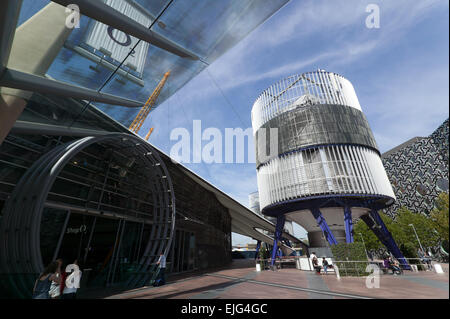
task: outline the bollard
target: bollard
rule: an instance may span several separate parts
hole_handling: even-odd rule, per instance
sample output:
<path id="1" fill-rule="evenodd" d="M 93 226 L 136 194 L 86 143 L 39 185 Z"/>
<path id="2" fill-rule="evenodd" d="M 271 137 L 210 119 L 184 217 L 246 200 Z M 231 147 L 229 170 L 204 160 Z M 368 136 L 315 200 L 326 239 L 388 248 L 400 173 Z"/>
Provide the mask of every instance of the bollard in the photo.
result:
<path id="1" fill-rule="evenodd" d="M 338 267 L 335 263 L 333 266 L 333 267 L 335 271 L 337 279 L 338 280 L 340 280 L 339 268 Z"/>
<path id="2" fill-rule="evenodd" d="M 439 264 L 434 264 L 434 266 L 436 273 L 441 274 L 445 273 L 444 272 L 441 265 Z"/>
<path id="3" fill-rule="evenodd" d="M 259 272 L 261 271 L 261 266 L 258 262 L 256 265 L 256 271 Z"/>

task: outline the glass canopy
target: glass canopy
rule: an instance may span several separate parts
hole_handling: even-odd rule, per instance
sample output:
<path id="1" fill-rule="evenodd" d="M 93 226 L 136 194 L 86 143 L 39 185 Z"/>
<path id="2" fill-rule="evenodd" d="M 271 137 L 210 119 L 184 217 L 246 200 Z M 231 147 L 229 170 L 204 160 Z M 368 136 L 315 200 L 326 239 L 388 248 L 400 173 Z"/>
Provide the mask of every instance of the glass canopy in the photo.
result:
<path id="1" fill-rule="evenodd" d="M 154 108 L 162 103 L 201 71 L 284 5 L 289 0 L 228 0 L 224 1 L 208 0 L 98 0 L 148 29 L 162 41 L 181 48 L 196 58 L 183 57 L 170 52 L 164 48 L 129 35 L 111 26 L 90 18 L 88 13 L 84 16 L 82 7 L 79 28 L 73 28 L 63 42 L 45 74 L 36 74 L 74 85 L 136 101 L 144 104 L 166 72 L 170 70 L 170 75 L 156 102 Z M 16 34 L 24 26 L 40 14 L 47 14 L 46 18 L 51 19 L 52 12 L 47 8 L 63 1 L 24 0 L 21 9 L 17 25 Z M 139 107 L 130 107 L 91 102 L 98 108 L 127 127 L 139 111 Z M 14 65 L 8 64 L 8 68 L 15 69 Z"/>

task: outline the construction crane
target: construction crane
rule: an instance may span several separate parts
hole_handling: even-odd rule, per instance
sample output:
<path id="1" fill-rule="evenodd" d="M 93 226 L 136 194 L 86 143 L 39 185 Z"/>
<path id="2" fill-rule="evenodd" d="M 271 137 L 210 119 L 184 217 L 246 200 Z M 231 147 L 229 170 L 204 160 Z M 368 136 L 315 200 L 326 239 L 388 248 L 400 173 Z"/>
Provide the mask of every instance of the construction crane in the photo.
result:
<path id="1" fill-rule="evenodd" d="M 133 121 L 130 126 L 129 129 L 130 130 L 136 134 L 138 134 L 139 131 L 141 127 L 148 115 L 153 105 L 155 104 L 156 100 L 160 93 L 166 81 L 170 74 L 170 70 L 164 74 L 164 76 L 150 96 Z M 151 130 L 147 136 L 147 140 L 150 135 L 152 130 L 152 129 Z"/>
<path id="2" fill-rule="evenodd" d="M 153 127 L 151 128 L 150 129 L 145 138 L 146 140 L 147 142 L 150 136 L 153 131 L 154 128 Z"/>

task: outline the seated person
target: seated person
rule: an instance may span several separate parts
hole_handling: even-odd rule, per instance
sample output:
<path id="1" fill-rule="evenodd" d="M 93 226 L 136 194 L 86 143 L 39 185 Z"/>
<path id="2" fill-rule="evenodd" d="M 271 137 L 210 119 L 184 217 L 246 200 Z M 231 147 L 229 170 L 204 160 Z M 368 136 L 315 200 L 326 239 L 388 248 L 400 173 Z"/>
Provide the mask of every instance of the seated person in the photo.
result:
<path id="1" fill-rule="evenodd" d="M 389 258 L 387 257 L 385 257 L 383 261 L 383 267 L 386 269 L 390 269 L 390 267 Z"/>
<path id="2" fill-rule="evenodd" d="M 394 261 L 391 256 L 390 258 L 389 256 L 389 262 L 390 268 L 391 270 L 392 268 L 394 276 L 396 274 L 402 274 L 403 272 L 399 265 L 398 261 Z"/>
<path id="3" fill-rule="evenodd" d="M 324 269 L 325 274 L 327 274 L 327 270 L 329 267 L 328 261 L 324 258 L 326 257 L 323 257 L 322 264 L 322 265 Z"/>
<path id="4" fill-rule="evenodd" d="M 318 258 L 314 256 L 312 260 L 313 266 L 316 271 L 317 272 L 315 273 L 320 275 L 321 267 L 322 266 L 318 265 Z"/>

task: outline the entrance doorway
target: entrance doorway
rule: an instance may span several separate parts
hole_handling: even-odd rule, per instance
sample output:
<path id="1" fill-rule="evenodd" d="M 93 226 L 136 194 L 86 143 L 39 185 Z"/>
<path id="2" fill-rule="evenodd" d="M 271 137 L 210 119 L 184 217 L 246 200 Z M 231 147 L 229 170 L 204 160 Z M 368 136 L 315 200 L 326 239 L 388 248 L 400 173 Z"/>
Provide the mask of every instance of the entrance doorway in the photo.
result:
<path id="1" fill-rule="evenodd" d="M 140 258 L 144 250 L 144 237 L 149 234 L 150 226 L 133 221 L 128 221 L 122 218 L 109 218 L 77 212 L 46 207 L 43 214 L 41 229 L 41 254 L 45 265 L 58 258 L 62 259 L 65 265 L 77 260 L 83 272 L 81 284 L 81 288 L 112 286 L 119 285 L 127 281 L 137 267 Z"/>

